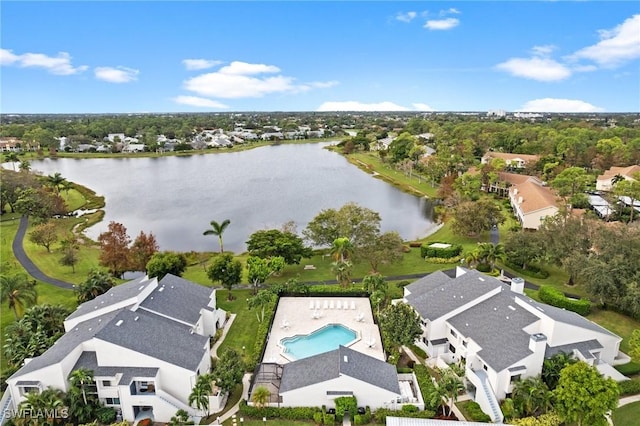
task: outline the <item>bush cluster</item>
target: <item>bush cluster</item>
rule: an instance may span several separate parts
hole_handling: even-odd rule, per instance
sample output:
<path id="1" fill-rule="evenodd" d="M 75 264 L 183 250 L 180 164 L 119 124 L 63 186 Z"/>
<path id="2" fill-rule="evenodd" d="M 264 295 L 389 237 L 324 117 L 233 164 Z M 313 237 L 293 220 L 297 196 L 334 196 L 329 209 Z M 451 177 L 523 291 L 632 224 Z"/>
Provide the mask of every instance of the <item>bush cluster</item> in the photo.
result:
<path id="1" fill-rule="evenodd" d="M 550 305 L 572 311 L 584 316 L 590 312 L 591 302 L 586 299 L 581 299 L 577 300 L 566 297 L 561 291 L 549 286 L 541 286 L 538 292 L 538 295 L 541 301 Z"/>
<path id="2" fill-rule="evenodd" d="M 478 403 L 474 401 L 470 401 L 465 404 L 465 413 L 470 417 L 470 420 L 478 422 L 490 422 L 491 420 L 490 416 L 483 412 Z"/>
<path id="3" fill-rule="evenodd" d="M 430 242 L 426 242 L 421 245 L 421 257 L 426 258 L 450 258 L 454 257 L 459 256 L 462 251 L 462 246 L 458 244 L 453 244 L 449 247 L 445 248 L 430 247 L 433 243 L 448 244 L 450 243 L 438 241 L 432 241 Z"/>
<path id="4" fill-rule="evenodd" d="M 373 416 L 377 423 L 385 424 L 388 416 L 396 417 L 415 418 L 429 419 L 435 417 L 435 412 L 430 410 L 411 412 L 403 410 L 394 410 L 378 408 L 374 413 Z"/>
<path id="5" fill-rule="evenodd" d="M 423 365 L 414 365 L 414 373 L 417 379 L 425 405 L 425 409 L 433 410 L 437 410 L 438 406 L 429 405 L 429 401 L 433 401 L 435 399 L 430 397 L 434 392 L 438 392 L 435 385 L 427 368 Z"/>
<path id="6" fill-rule="evenodd" d="M 461 256 L 456 256 L 448 258 L 436 257 L 425 257 L 425 261 L 428 263 L 443 264 L 454 264 L 460 262 Z"/>
<path id="7" fill-rule="evenodd" d="M 629 380 L 626 380 L 618 383 L 620 390 L 620 394 L 623 396 L 640 394 L 640 379 L 633 379 Z"/>
<path id="8" fill-rule="evenodd" d="M 254 343 L 254 349 L 251 358 L 247 362 L 247 369 L 252 371 L 259 362 L 267 337 L 270 327 L 270 322 L 266 320 L 268 318 L 272 318 L 274 312 L 275 306 L 275 302 L 265 306 L 265 320 L 259 323 L 257 328 L 256 339 Z"/>
<path id="9" fill-rule="evenodd" d="M 256 418 L 261 418 L 265 417 L 269 419 L 278 418 L 288 420 L 304 420 L 315 421 L 315 417 L 316 413 L 323 414 L 322 408 L 318 407 L 266 407 L 258 408 L 248 405 L 246 401 L 243 400 L 240 404 L 239 409 L 240 414 L 247 417 Z"/>
<path id="10" fill-rule="evenodd" d="M 528 276 L 536 278 L 544 279 L 548 278 L 550 274 L 545 270 L 535 265 L 530 265 L 532 264 L 527 265 L 527 269 L 522 269 L 521 265 L 517 265 L 506 260 L 505 265 L 510 268 L 516 272 L 520 275 Z"/>
<path id="11" fill-rule="evenodd" d="M 626 364 L 616 366 L 615 368 L 622 374 L 626 376 L 630 376 L 635 375 L 640 373 L 640 364 L 632 361 Z"/>

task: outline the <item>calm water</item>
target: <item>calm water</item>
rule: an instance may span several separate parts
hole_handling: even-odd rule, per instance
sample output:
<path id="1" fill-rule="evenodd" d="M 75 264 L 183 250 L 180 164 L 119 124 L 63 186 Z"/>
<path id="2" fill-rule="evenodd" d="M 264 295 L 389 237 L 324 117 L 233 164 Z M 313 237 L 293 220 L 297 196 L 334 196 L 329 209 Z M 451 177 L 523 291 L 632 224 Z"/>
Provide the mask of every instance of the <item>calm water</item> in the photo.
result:
<path id="1" fill-rule="evenodd" d="M 87 186 L 106 198 L 106 213 L 104 221 L 87 230 L 87 235 L 94 239 L 105 230 L 110 221 L 122 222 L 133 239 L 141 230 L 154 233 L 162 250 L 191 251 L 218 251 L 217 237 L 202 235 L 211 220 L 222 221 L 229 218 L 232 222 L 224 234 L 224 249 L 242 253 L 246 248 L 245 242 L 252 233 L 260 229 L 278 228 L 287 221 L 295 220 L 299 232 L 323 209 L 340 207 L 348 202 L 355 202 L 380 213 L 383 231 L 395 230 L 405 239 L 413 239 L 424 235 L 434 226 L 431 202 L 405 193 L 349 164 L 342 156 L 321 148 L 327 144 L 302 144 L 263 147 L 242 152 L 160 158 L 48 159 L 32 162 L 32 168 L 47 175 L 59 172 L 67 179 Z"/>
<path id="2" fill-rule="evenodd" d="M 285 348 L 288 355 L 296 360 L 331 351 L 336 349 L 341 345 L 346 345 L 356 339 L 356 333 L 342 325 L 336 324 L 330 324 L 308 335 L 281 339 L 281 343 Z"/>

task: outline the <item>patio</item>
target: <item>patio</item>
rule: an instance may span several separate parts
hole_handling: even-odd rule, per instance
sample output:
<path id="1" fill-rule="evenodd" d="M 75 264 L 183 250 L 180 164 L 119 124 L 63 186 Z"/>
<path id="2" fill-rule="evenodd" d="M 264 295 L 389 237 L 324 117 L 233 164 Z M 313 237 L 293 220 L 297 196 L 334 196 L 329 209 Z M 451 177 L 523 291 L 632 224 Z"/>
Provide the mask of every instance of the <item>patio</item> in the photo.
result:
<path id="1" fill-rule="evenodd" d="M 282 347 L 280 343 L 282 338 L 309 334 L 318 329 L 329 324 L 341 324 L 356 332 L 359 337 L 349 347 L 355 350 L 381 360 L 385 360 L 384 353 L 382 349 L 380 333 L 377 325 L 373 321 L 373 315 L 368 297 L 281 297 L 278 305 L 262 362 L 283 364 L 291 362 L 282 355 Z"/>

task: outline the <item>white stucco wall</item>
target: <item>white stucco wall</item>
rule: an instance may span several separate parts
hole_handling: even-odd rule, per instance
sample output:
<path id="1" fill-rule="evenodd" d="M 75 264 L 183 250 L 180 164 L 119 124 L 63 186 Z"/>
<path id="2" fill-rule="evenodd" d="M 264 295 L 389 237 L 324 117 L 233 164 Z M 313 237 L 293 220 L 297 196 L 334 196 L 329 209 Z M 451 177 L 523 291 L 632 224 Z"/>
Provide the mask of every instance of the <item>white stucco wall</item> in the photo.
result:
<path id="1" fill-rule="evenodd" d="M 335 379 L 287 392 L 281 393 L 282 401 L 281 406 L 320 406 L 335 407 L 334 399 L 341 396 L 350 396 L 344 395 L 327 396 L 326 391 L 351 391 L 356 398 L 359 406 L 370 406 L 372 410 L 379 408 L 388 408 L 392 406 L 392 400 L 396 400 L 400 395 L 348 376 L 343 375 Z"/>

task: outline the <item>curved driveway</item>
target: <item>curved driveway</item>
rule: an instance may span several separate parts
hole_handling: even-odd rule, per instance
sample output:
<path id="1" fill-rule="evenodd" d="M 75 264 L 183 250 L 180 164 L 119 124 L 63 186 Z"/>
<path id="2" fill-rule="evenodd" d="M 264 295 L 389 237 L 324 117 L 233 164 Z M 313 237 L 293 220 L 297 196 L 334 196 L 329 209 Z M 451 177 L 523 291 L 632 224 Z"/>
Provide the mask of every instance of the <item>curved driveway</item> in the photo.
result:
<path id="1" fill-rule="evenodd" d="M 24 250 L 23 245 L 23 241 L 28 225 L 28 217 L 22 215 L 18 229 L 12 244 L 12 249 L 15 257 L 25 270 L 34 278 L 40 281 L 65 289 L 74 289 L 74 285 L 70 283 L 47 276 L 33 263 Z"/>

